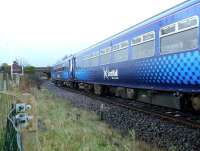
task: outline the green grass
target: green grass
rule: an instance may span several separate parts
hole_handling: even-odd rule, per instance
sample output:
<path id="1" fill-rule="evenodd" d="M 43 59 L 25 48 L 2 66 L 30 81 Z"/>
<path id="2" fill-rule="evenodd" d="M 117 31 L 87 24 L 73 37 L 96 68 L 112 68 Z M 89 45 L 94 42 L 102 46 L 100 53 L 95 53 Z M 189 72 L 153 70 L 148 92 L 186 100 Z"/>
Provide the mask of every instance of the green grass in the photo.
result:
<path id="1" fill-rule="evenodd" d="M 65 100 L 56 97 L 46 90 L 44 89 L 37 93 L 38 112 L 39 130 L 39 139 L 41 151 L 154 151 L 158 150 L 147 145 L 141 142 L 135 141 L 134 136 L 134 132 L 130 132 L 130 136 L 123 137 L 120 133 L 116 130 L 111 129 L 108 125 L 101 121 L 100 121 L 98 116 L 94 112 L 90 112 L 73 107 L 72 105 Z"/>
<path id="2" fill-rule="evenodd" d="M 10 112 L 11 108 L 11 102 L 15 99 L 13 99 L 14 97 L 5 93 L 0 92 L 0 151 L 3 151 L 4 150 L 5 140 L 6 142 L 5 137 L 5 136 L 7 128 L 6 126 L 7 122 L 7 118 Z M 12 140 L 9 140 L 11 144 L 12 142 L 13 144 Z M 10 134 L 12 135 L 14 134 Z M 13 136 L 9 136 L 11 137 Z"/>

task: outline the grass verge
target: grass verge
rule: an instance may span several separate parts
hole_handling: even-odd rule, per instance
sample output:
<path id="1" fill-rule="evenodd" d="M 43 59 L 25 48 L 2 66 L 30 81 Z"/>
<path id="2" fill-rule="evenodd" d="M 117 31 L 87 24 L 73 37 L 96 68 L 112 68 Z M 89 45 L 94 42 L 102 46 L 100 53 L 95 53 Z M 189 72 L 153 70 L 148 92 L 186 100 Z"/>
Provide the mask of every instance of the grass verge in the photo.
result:
<path id="1" fill-rule="evenodd" d="M 39 139 L 41 151 L 125 151 L 158 151 L 158 149 L 149 146 L 143 143 L 135 141 L 134 136 L 134 132 L 130 132 L 130 136 L 123 137 L 120 133 L 115 130 L 111 129 L 108 125 L 100 121 L 98 116 L 94 112 L 90 112 L 79 109 L 74 107 L 69 103 L 67 101 L 57 97 L 50 93 L 48 90 L 43 89 L 37 93 L 38 113 L 38 117 Z"/>

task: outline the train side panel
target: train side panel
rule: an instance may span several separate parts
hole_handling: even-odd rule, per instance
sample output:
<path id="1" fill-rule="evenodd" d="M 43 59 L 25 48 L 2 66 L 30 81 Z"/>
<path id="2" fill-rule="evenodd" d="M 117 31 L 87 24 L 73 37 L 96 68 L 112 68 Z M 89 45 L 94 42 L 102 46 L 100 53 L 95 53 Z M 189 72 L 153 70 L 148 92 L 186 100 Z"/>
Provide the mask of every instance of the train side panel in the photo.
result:
<path id="1" fill-rule="evenodd" d="M 197 30 L 198 36 L 197 34 L 198 40 L 197 38 L 198 48 L 193 49 L 170 53 L 166 53 L 162 54 L 160 51 L 161 49 L 161 45 L 160 30 L 161 28 L 174 23 L 183 19 L 195 16 L 199 18 L 200 14 L 199 9 L 200 9 L 200 5 L 195 4 L 195 5 L 160 19 L 155 22 L 143 26 L 130 32 L 123 36 L 112 40 L 110 46 L 121 41 L 129 40 L 129 46 L 132 38 L 144 33 L 151 31 L 155 31 L 155 51 L 154 56 L 140 59 L 133 59 L 130 57 L 134 55 L 134 50 L 130 45 L 127 51 L 128 51 L 128 58 L 126 61 L 113 63 L 109 63 L 105 65 L 101 65 L 101 60 L 98 61 L 98 66 L 90 67 L 82 67 L 81 64 L 84 64 L 84 60 L 80 61 L 79 65 L 76 66 L 75 79 L 82 82 L 116 86 L 117 86 L 146 89 L 174 91 L 189 92 L 200 92 L 200 59 L 199 42 L 200 44 L 199 36 L 199 25 Z M 93 50 L 95 51 L 100 49 L 105 46 L 100 46 L 96 48 Z M 79 55 L 83 57 L 87 53 L 85 52 Z M 112 62 L 113 57 L 111 54 L 110 58 L 110 62 Z M 75 58 L 77 59 L 80 57 L 78 56 Z"/>

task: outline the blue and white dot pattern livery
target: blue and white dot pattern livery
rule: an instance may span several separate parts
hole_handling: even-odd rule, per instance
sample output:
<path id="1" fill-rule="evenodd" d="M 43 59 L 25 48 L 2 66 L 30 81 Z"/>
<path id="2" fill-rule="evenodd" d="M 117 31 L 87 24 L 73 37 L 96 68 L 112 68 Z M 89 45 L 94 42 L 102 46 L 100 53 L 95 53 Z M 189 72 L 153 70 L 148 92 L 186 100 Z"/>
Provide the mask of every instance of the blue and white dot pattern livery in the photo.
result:
<path id="1" fill-rule="evenodd" d="M 62 81 L 73 80 L 79 82 L 115 86 L 133 88 L 167 91 L 186 92 L 200 93 L 200 28 L 199 24 L 200 12 L 200 0 L 190 0 L 176 6 L 132 27 L 100 42 L 84 50 L 73 55 L 73 57 L 66 59 L 59 67 L 52 71 L 52 74 L 55 79 L 60 72 Z"/>

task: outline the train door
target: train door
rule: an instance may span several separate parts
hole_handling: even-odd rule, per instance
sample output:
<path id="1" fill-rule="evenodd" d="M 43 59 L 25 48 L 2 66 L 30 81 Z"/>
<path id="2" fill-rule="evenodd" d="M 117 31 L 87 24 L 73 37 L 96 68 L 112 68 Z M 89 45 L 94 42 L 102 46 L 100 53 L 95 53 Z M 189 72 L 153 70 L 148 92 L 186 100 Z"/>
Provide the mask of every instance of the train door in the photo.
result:
<path id="1" fill-rule="evenodd" d="M 74 56 L 72 59 L 72 67 L 73 71 L 72 74 L 74 80 L 75 78 L 75 74 L 76 62 L 76 58 Z"/>
<path id="2" fill-rule="evenodd" d="M 74 79 L 75 75 L 75 57 L 72 57 L 69 61 L 69 75 L 70 79 Z"/>
<path id="3" fill-rule="evenodd" d="M 73 60 L 69 59 L 69 79 L 72 79 L 72 61 Z"/>

